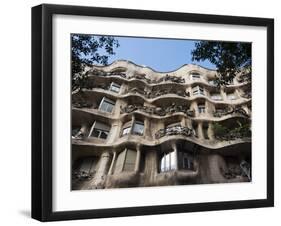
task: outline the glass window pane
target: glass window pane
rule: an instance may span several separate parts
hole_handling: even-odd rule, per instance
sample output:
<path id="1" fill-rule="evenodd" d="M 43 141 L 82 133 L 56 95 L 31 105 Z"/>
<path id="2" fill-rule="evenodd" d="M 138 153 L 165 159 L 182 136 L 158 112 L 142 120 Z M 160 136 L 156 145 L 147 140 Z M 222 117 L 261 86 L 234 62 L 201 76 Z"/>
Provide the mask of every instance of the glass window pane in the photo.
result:
<path id="1" fill-rule="evenodd" d="M 161 172 L 165 172 L 173 170 L 177 169 L 176 168 L 176 155 L 174 151 L 168 153 L 164 153 L 161 159 L 160 164 L 160 170 Z"/>
<path id="2" fill-rule="evenodd" d="M 193 162 L 193 158 L 190 154 L 181 152 L 182 158 L 182 160 L 178 161 L 181 163 L 180 166 L 181 169 L 193 170 L 194 166 Z"/>
<path id="3" fill-rule="evenodd" d="M 131 127 L 127 127 L 123 129 L 122 134 L 123 135 L 129 134 L 131 129 Z"/>
<path id="4" fill-rule="evenodd" d="M 120 85 L 119 85 L 115 83 L 111 83 L 110 90 L 114 92 L 119 93 L 120 89 Z"/>
<path id="5" fill-rule="evenodd" d="M 96 129 L 93 129 L 91 136 L 93 137 L 97 137 L 97 139 L 100 135 L 100 131 Z"/>
<path id="6" fill-rule="evenodd" d="M 133 131 L 134 134 L 143 135 L 144 128 L 144 124 L 141 122 L 137 122 L 134 124 Z"/>
<path id="7" fill-rule="evenodd" d="M 237 99 L 236 98 L 236 95 L 234 94 L 229 94 L 227 95 L 228 99 L 233 100 Z"/>
<path id="8" fill-rule="evenodd" d="M 191 74 L 193 79 L 196 79 L 194 80 L 199 79 L 200 79 L 200 74 L 195 72 Z"/>
<path id="9" fill-rule="evenodd" d="M 76 127 L 72 129 L 72 136 L 74 136 L 80 131 L 80 127 Z"/>
<path id="10" fill-rule="evenodd" d="M 173 152 L 171 152 L 169 153 L 170 157 L 170 170 L 175 170 L 176 168 L 176 154 L 174 150 Z"/>
<path id="11" fill-rule="evenodd" d="M 100 110 L 105 111 L 111 113 L 115 104 L 115 102 L 110 100 L 106 98 L 104 99 L 103 100 L 99 108 Z"/>
<path id="12" fill-rule="evenodd" d="M 99 122 L 95 122 L 94 125 L 93 132 L 92 130 L 91 136 L 94 137 L 100 138 L 102 139 L 106 139 L 108 135 L 110 130 L 110 126 L 107 125 L 103 123 Z"/>
<path id="13" fill-rule="evenodd" d="M 108 112 L 112 112 L 114 105 L 110 104 L 108 104 L 106 112 L 107 111 Z"/>
<path id="14" fill-rule="evenodd" d="M 105 131 L 101 131 L 100 133 L 100 137 L 98 138 L 105 139 L 106 139 L 108 135 L 108 132 Z"/>

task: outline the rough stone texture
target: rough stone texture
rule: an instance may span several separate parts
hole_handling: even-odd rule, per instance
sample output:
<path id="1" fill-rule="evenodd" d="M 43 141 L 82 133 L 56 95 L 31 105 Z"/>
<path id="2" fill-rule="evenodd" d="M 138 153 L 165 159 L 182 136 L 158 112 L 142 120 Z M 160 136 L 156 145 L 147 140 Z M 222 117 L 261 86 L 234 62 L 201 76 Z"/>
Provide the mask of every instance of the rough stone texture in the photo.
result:
<path id="1" fill-rule="evenodd" d="M 73 92 L 72 99 L 72 126 L 81 130 L 72 139 L 72 190 L 86 189 L 119 188 L 147 186 L 164 186 L 173 185 L 242 182 L 251 180 L 241 169 L 240 165 L 243 160 L 251 164 L 251 139 L 217 140 L 214 133 L 213 122 L 220 122 L 232 123 L 239 119 L 251 118 L 251 102 L 250 95 L 247 95 L 247 85 L 239 82 L 239 75 L 234 79 L 234 83 L 229 87 L 216 88 L 208 82 L 216 77 L 216 72 L 196 65 L 185 65 L 177 70 L 167 73 L 158 72 L 146 67 L 142 67 L 128 61 L 117 61 L 112 64 L 104 67 L 96 66 L 85 68 L 89 78 L 89 84 L 79 92 Z M 175 168 L 161 173 L 161 156 L 167 155 L 173 150 L 177 153 L 175 158 L 168 161 L 176 161 Z M 101 139 L 99 132 L 93 134 L 96 121 L 110 126 L 106 139 Z M 116 163 L 120 153 L 127 149 L 137 152 L 135 160 L 124 154 L 123 162 L 119 162 L 120 172 L 115 172 Z M 177 166 L 184 161 L 179 153 L 188 153 L 192 158 L 192 167 L 183 169 Z M 82 172 L 80 168 L 82 160 L 93 157 L 97 159 L 90 169 Z M 105 97 L 115 103 L 111 112 L 101 111 L 100 106 Z M 138 122 L 143 123 L 145 129 L 140 133 L 133 132 L 133 126 Z M 112 82 L 121 86 L 119 92 L 110 91 L 110 86 Z M 213 100 L 211 96 L 213 92 L 221 94 L 222 100 L 218 101 Z M 194 94 L 194 89 L 197 85 L 204 89 L 204 94 Z M 228 100 L 227 93 L 234 92 L 238 98 L 234 100 Z M 191 78 L 193 72 L 200 73 L 200 78 L 195 80 Z M 216 113 L 216 108 L 221 107 L 228 110 L 223 113 Z M 128 127 L 132 128 L 128 134 L 122 134 L 123 130 Z M 204 112 L 200 112 L 198 106 L 205 106 Z"/>

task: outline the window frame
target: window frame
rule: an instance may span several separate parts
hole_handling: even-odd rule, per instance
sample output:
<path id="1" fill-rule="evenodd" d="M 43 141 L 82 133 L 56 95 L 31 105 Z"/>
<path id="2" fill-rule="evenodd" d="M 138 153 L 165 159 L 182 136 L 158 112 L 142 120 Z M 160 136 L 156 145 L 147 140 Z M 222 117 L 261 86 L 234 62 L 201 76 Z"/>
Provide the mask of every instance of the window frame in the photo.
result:
<path id="1" fill-rule="evenodd" d="M 212 100 L 217 101 L 222 101 L 223 99 L 221 93 L 211 93 L 210 96 Z M 220 98 L 217 98 L 218 97 Z"/>
<path id="2" fill-rule="evenodd" d="M 99 111 L 110 113 L 112 113 L 116 104 L 116 100 L 115 102 L 112 100 L 106 97 L 103 97 L 99 105 Z M 107 107 L 105 111 L 104 109 L 103 111 L 102 106 L 104 103 L 105 101 L 108 105 L 109 107 L 109 104 L 112 104 L 113 106 L 111 111 L 107 111 L 108 107 Z"/>
<path id="3" fill-rule="evenodd" d="M 195 96 L 201 95 L 205 96 L 205 91 L 204 87 L 198 85 L 194 87 L 192 87 L 192 91 L 194 97 Z"/>
<path id="4" fill-rule="evenodd" d="M 173 171 L 177 169 L 177 167 L 176 167 L 178 163 L 176 160 L 177 160 L 177 157 L 175 155 L 177 155 L 176 151 L 174 150 L 172 150 L 168 152 L 164 152 L 161 154 L 159 164 L 160 164 L 159 171 L 161 173 L 165 173 Z M 162 161 L 164 162 L 164 166 L 162 168 Z M 172 155 L 174 155 L 174 156 L 174 158 L 172 162 Z M 166 165 L 167 161 L 168 163 L 168 168 Z M 167 159 L 168 156 L 168 161 Z"/>
<path id="5" fill-rule="evenodd" d="M 206 113 L 206 104 L 198 104 L 197 107 L 199 115 L 200 114 L 202 114 Z"/>
<path id="6" fill-rule="evenodd" d="M 92 136 L 93 133 L 95 129 L 96 123 L 97 125 L 97 121 L 95 121 L 94 122 L 89 133 L 88 137 L 92 137 L 93 139 L 93 137 L 98 139 L 107 140 L 108 137 L 110 133 L 111 127 L 106 124 L 102 122 L 99 122 L 98 120 L 98 123 L 105 125 L 109 127 L 109 130 L 108 131 L 100 129 L 96 129 L 99 133 L 99 136 Z M 107 134 L 106 138 L 101 138 L 101 136 L 102 132 L 107 133 Z"/>
<path id="7" fill-rule="evenodd" d="M 135 121 L 132 125 L 131 132 L 132 134 L 137 135 L 143 136 L 144 134 L 144 122 L 140 121 Z M 137 124 L 140 125 L 142 125 L 142 133 L 141 134 L 136 131 L 135 132 L 135 127 Z"/>
<path id="8" fill-rule="evenodd" d="M 111 82 L 109 89 L 111 91 L 116 93 L 120 93 L 121 87 L 122 86 L 114 82 Z M 111 88 L 114 87 L 118 87 L 118 92 Z"/>
<path id="9" fill-rule="evenodd" d="M 235 92 L 231 93 L 227 93 L 227 95 L 226 95 L 228 100 L 237 100 L 238 98 L 236 94 L 235 93 Z M 235 98 L 232 98 L 233 97 Z"/>
<path id="10" fill-rule="evenodd" d="M 195 80 L 200 80 L 202 77 L 202 75 L 198 72 L 191 72 L 190 75 L 193 81 L 194 80 L 197 81 Z"/>
<path id="11" fill-rule="evenodd" d="M 137 121 L 137 120 L 133 122 L 132 121 L 127 125 L 124 127 L 123 125 L 121 133 L 121 137 L 131 134 L 132 135 L 136 135 L 143 136 L 144 134 L 145 129 L 144 122 L 140 121 Z M 143 126 L 143 130 L 142 133 L 139 133 L 134 130 L 136 124 L 142 125 Z M 125 129 L 129 129 L 129 132 L 125 134 L 124 135 L 124 131 Z"/>

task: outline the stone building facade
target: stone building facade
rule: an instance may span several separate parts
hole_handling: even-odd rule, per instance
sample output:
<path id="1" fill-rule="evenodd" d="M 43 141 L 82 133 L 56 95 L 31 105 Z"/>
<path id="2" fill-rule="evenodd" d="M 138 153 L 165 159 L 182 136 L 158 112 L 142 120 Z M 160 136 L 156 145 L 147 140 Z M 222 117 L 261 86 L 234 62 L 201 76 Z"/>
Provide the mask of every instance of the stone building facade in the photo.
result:
<path id="1" fill-rule="evenodd" d="M 185 65 L 175 71 L 167 72 L 158 72 L 148 67 L 140 66 L 128 61 L 119 60 L 107 66 L 95 66 L 86 68 L 87 79 L 81 90 L 72 92 L 72 190 L 88 189 L 133 187 L 198 184 L 240 182 L 246 182 L 251 181 L 251 86 L 238 74 L 230 85 L 220 87 L 215 84 L 216 72 L 196 65 Z"/>

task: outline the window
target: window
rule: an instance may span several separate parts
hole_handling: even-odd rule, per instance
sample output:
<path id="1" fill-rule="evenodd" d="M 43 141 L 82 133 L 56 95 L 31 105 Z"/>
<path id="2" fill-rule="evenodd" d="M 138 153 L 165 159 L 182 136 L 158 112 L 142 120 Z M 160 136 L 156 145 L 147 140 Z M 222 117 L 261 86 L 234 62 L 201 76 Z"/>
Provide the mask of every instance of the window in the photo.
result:
<path id="1" fill-rule="evenodd" d="M 199 80 L 200 78 L 200 74 L 196 72 L 192 72 L 191 75 L 192 79 L 195 80 Z"/>
<path id="2" fill-rule="evenodd" d="M 211 94 L 211 99 L 217 101 L 223 100 L 222 99 L 222 97 L 220 93 L 215 93 Z"/>
<path id="3" fill-rule="evenodd" d="M 204 95 L 204 88 L 200 86 L 195 86 L 197 87 L 193 87 L 193 95 L 200 95 L 198 94 L 203 95 Z"/>
<path id="4" fill-rule="evenodd" d="M 103 123 L 99 122 L 94 122 L 92 129 L 91 135 L 92 137 L 96 137 L 102 139 L 107 139 L 108 133 L 109 135 L 110 128 L 111 127 Z"/>
<path id="5" fill-rule="evenodd" d="M 99 110 L 111 113 L 115 104 L 115 102 L 107 98 L 103 98 L 100 104 L 99 109 Z"/>
<path id="6" fill-rule="evenodd" d="M 141 135 L 142 136 L 144 132 L 144 123 L 140 121 L 137 121 L 133 124 L 135 125 L 129 125 L 123 128 L 122 132 L 122 136 L 129 134 Z"/>
<path id="7" fill-rule="evenodd" d="M 134 123 L 133 130 L 133 134 L 142 135 L 143 135 L 144 129 L 144 123 L 139 121 L 137 121 Z"/>
<path id="8" fill-rule="evenodd" d="M 81 128 L 80 126 L 74 126 L 72 129 L 72 137 L 75 137 L 77 135 Z"/>
<path id="9" fill-rule="evenodd" d="M 122 135 L 122 136 L 125 135 L 130 134 L 131 128 L 131 126 L 123 128 Z"/>
<path id="10" fill-rule="evenodd" d="M 198 105 L 198 112 L 201 113 L 205 113 L 205 104 L 202 104 Z"/>
<path id="11" fill-rule="evenodd" d="M 192 155 L 188 153 L 183 152 L 179 152 L 179 169 L 192 170 L 194 170 L 194 159 Z"/>
<path id="12" fill-rule="evenodd" d="M 176 168 L 176 155 L 175 151 L 172 151 L 168 153 L 164 153 L 161 159 L 160 166 L 160 170 L 161 172 L 165 172 L 173 170 L 177 169 Z"/>
<path id="13" fill-rule="evenodd" d="M 125 149 L 124 151 L 120 152 L 117 158 L 115 166 L 114 173 L 120 173 L 123 171 L 133 171 L 135 167 L 136 159 L 136 155 L 137 155 L 135 150 Z"/>
<path id="14" fill-rule="evenodd" d="M 112 82 L 110 86 L 109 90 L 114 92 L 119 93 L 121 85 L 120 87 L 120 85 L 113 82 Z"/>
<path id="15" fill-rule="evenodd" d="M 229 93 L 231 94 L 227 94 L 227 98 L 230 100 L 234 100 L 238 98 L 236 97 L 235 93 Z"/>

